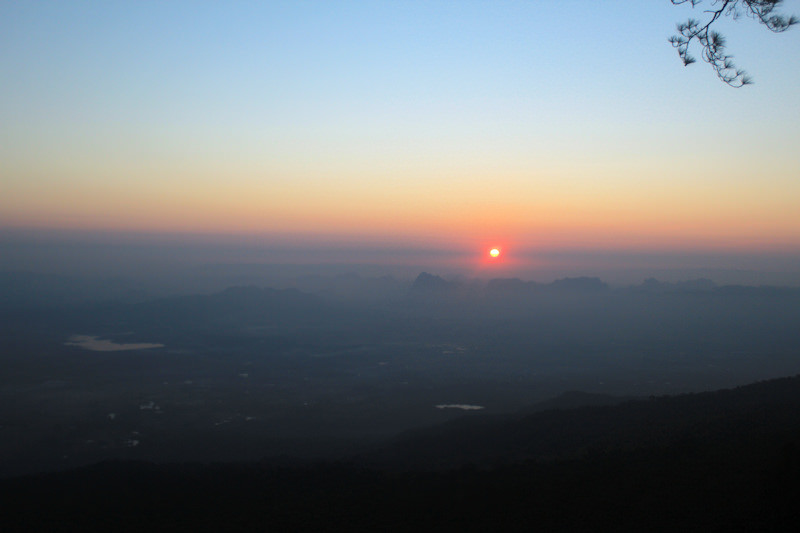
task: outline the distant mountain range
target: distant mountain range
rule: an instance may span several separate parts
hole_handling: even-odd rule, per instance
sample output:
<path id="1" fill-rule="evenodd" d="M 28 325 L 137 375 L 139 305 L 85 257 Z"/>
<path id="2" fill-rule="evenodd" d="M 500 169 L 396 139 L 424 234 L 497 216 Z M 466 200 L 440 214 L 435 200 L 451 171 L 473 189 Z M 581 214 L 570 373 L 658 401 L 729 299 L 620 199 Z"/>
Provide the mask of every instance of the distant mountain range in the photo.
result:
<path id="1" fill-rule="evenodd" d="M 351 273 L 334 276 L 301 276 L 296 279 L 294 289 L 328 299 L 367 303 L 372 302 L 398 302 L 408 297 L 417 298 L 429 294 L 468 297 L 490 296 L 495 297 L 518 297 L 531 294 L 598 294 L 623 291 L 647 294 L 718 292 L 755 294 L 764 292 L 800 294 L 800 288 L 761 286 L 717 285 L 709 279 L 703 278 L 672 283 L 649 278 L 639 284 L 613 290 L 598 277 L 567 277 L 548 283 L 542 283 L 514 278 L 495 278 L 487 280 L 446 279 L 436 274 L 422 272 L 411 282 L 389 276 L 367 277 Z M 106 302 L 138 303 L 156 300 L 171 296 L 198 294 L 194 291 L 173 289 L 171 294 L 160 286 L 149 287 L 144 283 L 118 278 L 93 278 L 66 276 L 19 271 L 0 272 L 0 310 L 27 307 L 64 307 L 79 304 Z M 248 287 L 256 288 L 258 284 L 254 280 Z M 204 290 L 202 294 L 215 294 Z M 238 290 L 243 290 L 246 286 L 239 286 Z"/>
<path id="2" fill-rule="evenodd" d="M 483 288 L 483 292 L 490 294 L 522 294 L 540 291 L 575 292 L 591 292 L 604 291 L 609 289 L 608 285 L 595 277 L 562 278 L 547 284 L 525 281 L 518 278 L 502 278 L 490 279 Z M 468 284 L 457 281 L 447 281 L 440 276 L 422 272 L 414 281 L 409 291 L 410 295 L 416 295 L 432 293 L 448 293 L 461 292 L 471 289 L 474 293 L 475 284 Z"/>

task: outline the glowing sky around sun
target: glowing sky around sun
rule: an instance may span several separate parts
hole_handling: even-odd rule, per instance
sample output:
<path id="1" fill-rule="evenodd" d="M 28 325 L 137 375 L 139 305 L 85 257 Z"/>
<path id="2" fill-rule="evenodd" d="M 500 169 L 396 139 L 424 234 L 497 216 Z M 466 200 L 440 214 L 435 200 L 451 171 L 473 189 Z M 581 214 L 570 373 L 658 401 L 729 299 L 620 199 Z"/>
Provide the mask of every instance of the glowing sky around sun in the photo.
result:
<path id="1" fill-rule="evenodd" d="M 693 11 L 663 2 L 600 2 L 151 2 L 4 2 L 0 9 L 0 227 L 316 236 L 461 245 L 491 241 L 522 247 L 693 249 L 697 247 L 800 250 L 800 125 L 800 66 L 800 29 L 774 36 L 748 19 L 721 22 L 731 50 L 756 83 L 738 91 L 722 85 L 704 63 L 684 69 L 666 39 Z M 784 11 L 800 13 L 800 2 L 786 2 Z"/>

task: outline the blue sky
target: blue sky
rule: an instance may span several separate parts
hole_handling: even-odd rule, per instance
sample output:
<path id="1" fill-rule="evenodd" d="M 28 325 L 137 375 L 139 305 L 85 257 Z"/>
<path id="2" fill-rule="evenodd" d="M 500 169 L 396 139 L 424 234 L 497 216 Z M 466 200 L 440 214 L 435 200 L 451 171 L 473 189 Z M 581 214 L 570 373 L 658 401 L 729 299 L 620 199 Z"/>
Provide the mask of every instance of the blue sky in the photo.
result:
<path id="1" fill-rule="evenodd" d="M 800 250 L 799 181 L 800 106 L 798 102 L 800 35 L 796 28 L 775 36 L 749 18 L 719 21 L 735 60 L 753 76 L 755 85 L 738 90 L 725 86 L 702 61 L 685 69 L 667 41 L 676 23 L 703 12 L 666 1 L 397 2 L 5 2 L 0 7 L 0 167 L 4 192 L 0 201 L 0 228 L 23 228 L 264 235 L 410 243 L 467 248 L 498 242 L 512 249 L 614 249 L 687 250 L 721 248 L 755 253 L 764 248 L 794 253 Z M 785 2 L 785 12 L 800 13 L 800 1 Z"/>

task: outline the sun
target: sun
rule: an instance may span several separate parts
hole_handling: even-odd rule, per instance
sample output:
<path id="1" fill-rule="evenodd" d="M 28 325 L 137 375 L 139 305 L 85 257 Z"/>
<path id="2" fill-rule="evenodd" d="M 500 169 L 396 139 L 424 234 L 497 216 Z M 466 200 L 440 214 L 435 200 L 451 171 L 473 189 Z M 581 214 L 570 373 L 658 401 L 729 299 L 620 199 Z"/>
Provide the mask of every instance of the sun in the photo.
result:
<path id="1" fill-rule="evenodd" d="M 489 251 L 489 255 L 493 258 L 497 258 L 500 254 L 500 250 L 498 248 L 494 248 Z"/>

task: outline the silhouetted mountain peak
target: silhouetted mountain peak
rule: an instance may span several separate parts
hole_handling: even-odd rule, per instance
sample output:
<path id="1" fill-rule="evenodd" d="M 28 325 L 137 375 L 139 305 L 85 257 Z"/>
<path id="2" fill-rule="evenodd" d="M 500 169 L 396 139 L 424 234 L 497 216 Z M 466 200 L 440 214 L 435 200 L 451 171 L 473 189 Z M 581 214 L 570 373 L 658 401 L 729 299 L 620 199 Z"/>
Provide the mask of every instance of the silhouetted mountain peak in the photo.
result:
<path id="1" fill-rule="evenodd" d="M 456 284 L 447 281 L 437 275 L 430 274 L 426 272 L 422 272 L 417 277 L 411 287 L 411 292 L 419 293 L 436 292 L 445 291 L 453 288 Z"/>

